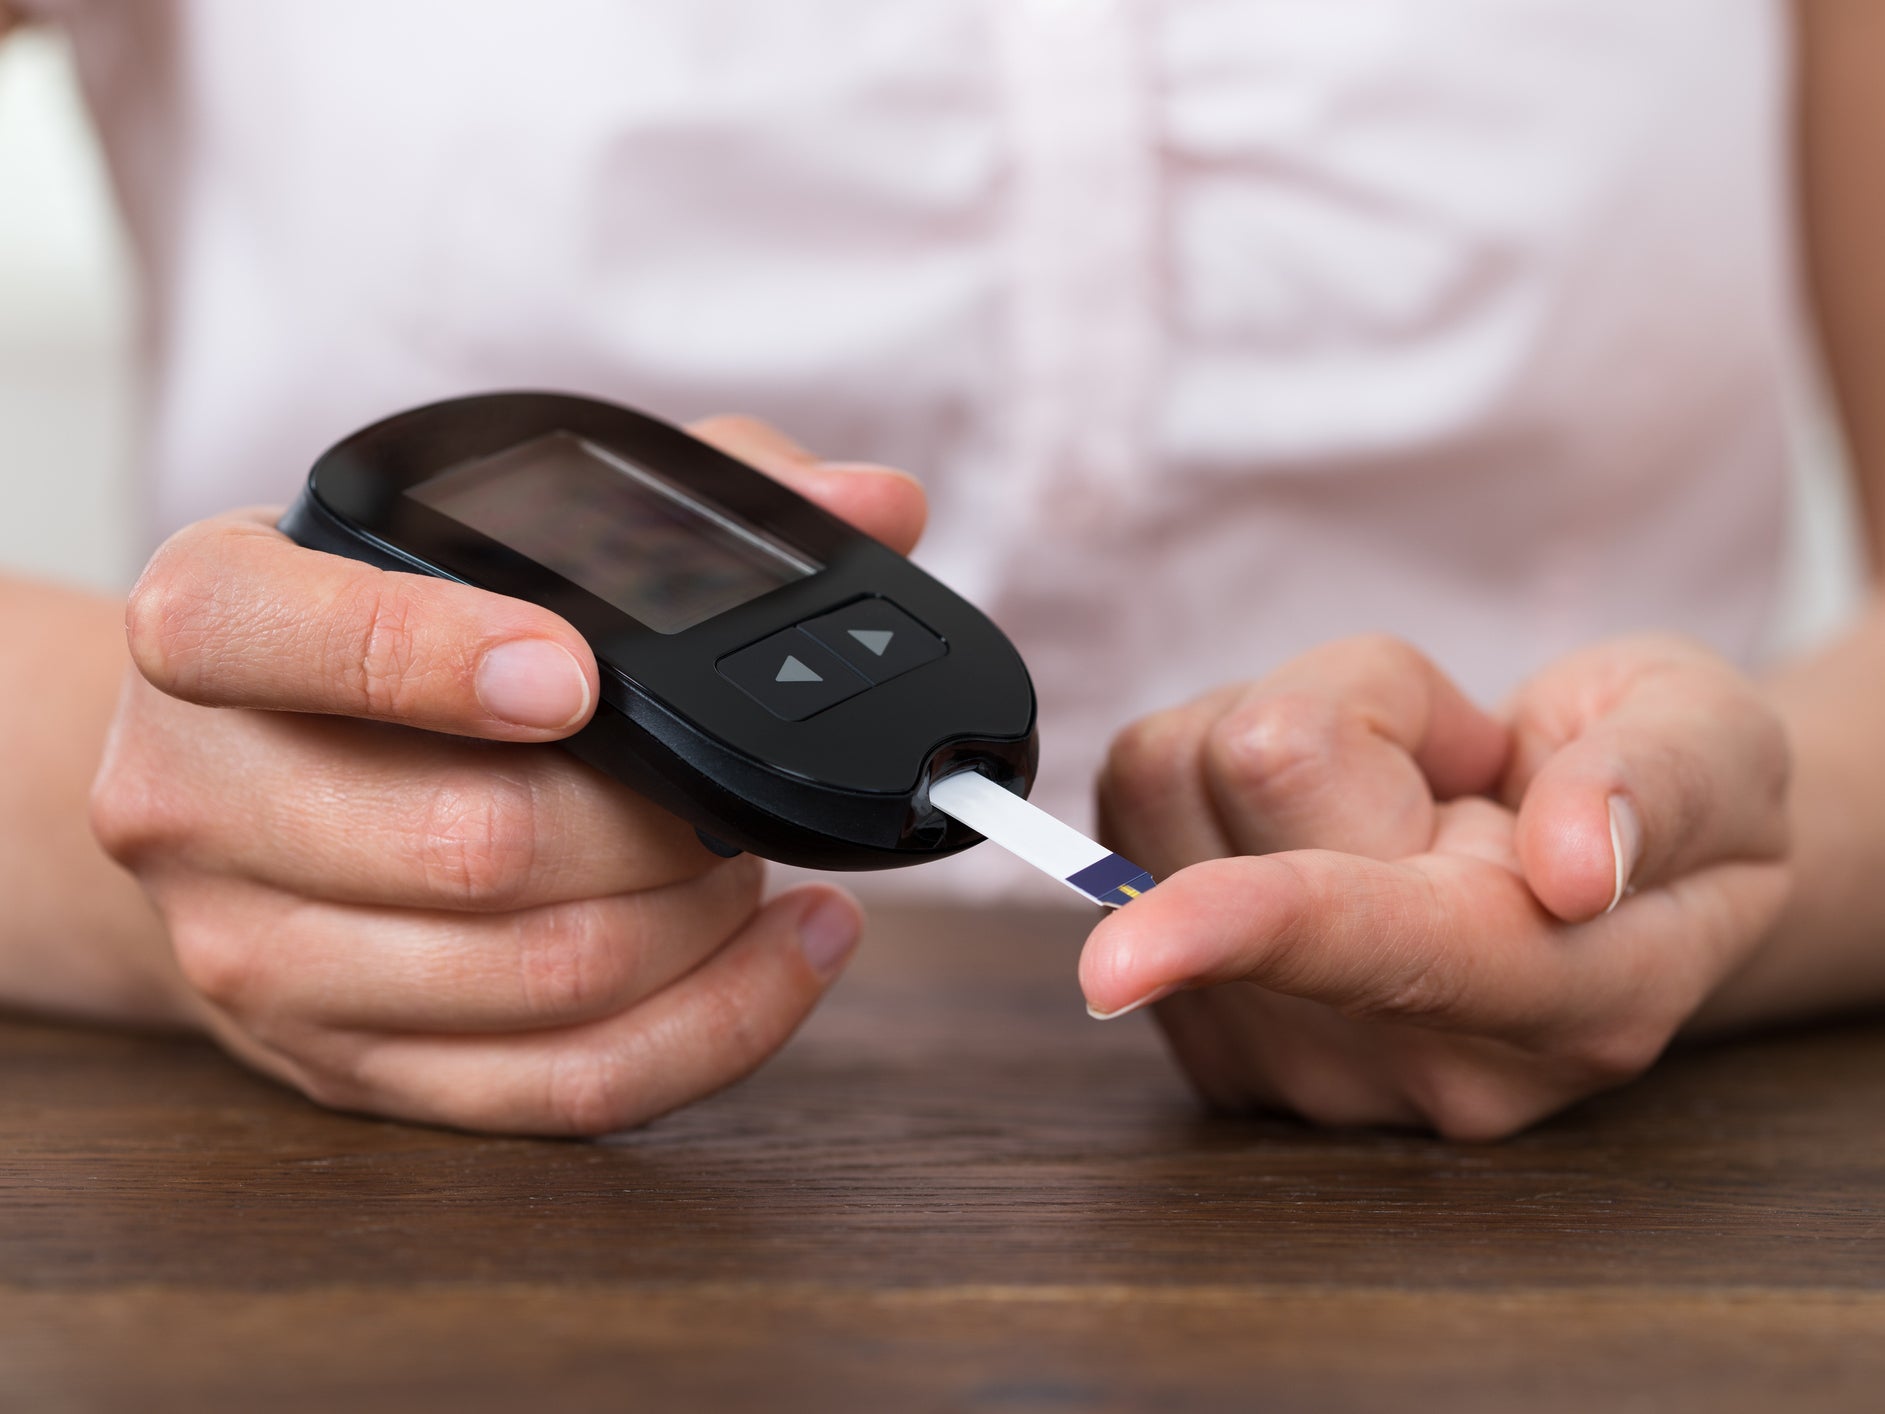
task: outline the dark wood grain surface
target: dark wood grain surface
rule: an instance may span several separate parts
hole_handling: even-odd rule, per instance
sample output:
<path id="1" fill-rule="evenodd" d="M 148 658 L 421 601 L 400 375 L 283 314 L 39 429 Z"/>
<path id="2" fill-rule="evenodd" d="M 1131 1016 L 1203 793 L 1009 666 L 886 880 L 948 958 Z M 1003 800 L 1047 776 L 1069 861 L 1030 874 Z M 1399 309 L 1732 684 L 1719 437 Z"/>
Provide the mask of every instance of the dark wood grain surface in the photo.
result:
<path id="1" fill-rule="evenodd" d="M 574 1408 L 1041 1411 L 1138 1409 L 1885 1409 L 1885 1025 L 1849 1024 L 1675 1055 L 1647 1080 L 1496 1147 L 1211 1118 L 1197 1111 L 1143 1016 L 1101 1026 L 1086 1019 L 1071 978 L 1081 915 L 909 913 L 881 917 L 851 975 L 788 1051 L 746 1085 L 644 1131 L 601 1144 L 490 1140 L 324 1113 L 245 1073 L 203 1045 L 14 1022 L 0 1028 L 0 1408 L 29 1410 Z"/>

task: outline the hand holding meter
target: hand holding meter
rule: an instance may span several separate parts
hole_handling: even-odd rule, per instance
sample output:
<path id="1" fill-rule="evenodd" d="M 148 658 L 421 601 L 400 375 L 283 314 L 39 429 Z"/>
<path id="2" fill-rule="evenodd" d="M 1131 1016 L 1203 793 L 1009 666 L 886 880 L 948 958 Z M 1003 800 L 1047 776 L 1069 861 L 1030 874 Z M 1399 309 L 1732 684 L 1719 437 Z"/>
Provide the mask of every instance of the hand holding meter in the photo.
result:
<path id="1" fill-rule="evenodd" d="M 181 1024 L 205 1026 L 238 1057 L 331 1106 L 502 1133 L 596 1133 L 641 1122 L 733 1082 L 771 1054 L 802 1021 L 850 957 L 862 920 L 855 902 L 815 881 L 767 895 L 756 855 L 715 861 L 676 816 L 563 751 L 523 745 L 559 739 L 590 721 L 601 698 L 595 656 L 571 624 L 540 606 L 437 577 L 397 572 L 302 547 L 275 528 L 281 511 L 242 510 L 193 523 L 164 542 L 128 597 L 125 614 L 131 660 L 93 786 L 91 823 L 99 843 L 136 881 L 164 924 L 128 981 Z M 824 468 L 752 422 L 722 418 L 702 431 L 901 550 L 913 544 L 922 519 L 920 489 L 888 470 Z"/>
<path id="2" fill-rule="evenodd" d="M 460 399 L 405 412 L 351 436 L 321 457 L 280 527 L 299 543 L 394 570 L 451 578 L 552 609 L 586 637 L 601 669 L 602 701 L 591 724 L 563 745 L 687 821 L 714 843 L 788 863 L 831 869 L 881 869 L 933 859 L 976 843 L 981 837 L 930 798 L 933 784 L 970 770 L 1024 802 L 1037 761 L 1034 692 L 1019 654 L 987 617 L 906 559 L 756 470 L 660 421 L 608 403 L 561 395 L 516 392 Z M 1081 891 L 1116 904 L 1151 883 L 1122 862 L 1082 873 Z"/>

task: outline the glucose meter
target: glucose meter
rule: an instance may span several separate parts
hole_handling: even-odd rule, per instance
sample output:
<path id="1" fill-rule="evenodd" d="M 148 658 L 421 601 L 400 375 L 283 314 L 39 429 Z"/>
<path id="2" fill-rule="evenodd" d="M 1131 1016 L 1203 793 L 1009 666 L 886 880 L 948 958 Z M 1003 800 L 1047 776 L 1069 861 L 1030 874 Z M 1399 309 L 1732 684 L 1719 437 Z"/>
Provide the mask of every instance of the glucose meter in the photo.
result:
<path id="1" fill-rule="evenodd" d="M 969 768 L 1020 798 L 1032 787 L 1037 758 L 1035 694 L 1020 655 L 989 618 L 910 561 L 762 473 L 656 418 L 599 400 L 544 393 L 500 393 L 441 402 L 399 414 L 352 435 L 321 456 L 279 527 L 300 544 L 392 570 L 438 576 L 533 602 L 558 613 L 587 638 L 601 671 L 601 699 L 591 724 L 561 745 L 694 825 L 712 845 L 825 869 L 874 869 L 911 864 L 959 851 L 983 837 L 930 802 L 931 784 Z"/>

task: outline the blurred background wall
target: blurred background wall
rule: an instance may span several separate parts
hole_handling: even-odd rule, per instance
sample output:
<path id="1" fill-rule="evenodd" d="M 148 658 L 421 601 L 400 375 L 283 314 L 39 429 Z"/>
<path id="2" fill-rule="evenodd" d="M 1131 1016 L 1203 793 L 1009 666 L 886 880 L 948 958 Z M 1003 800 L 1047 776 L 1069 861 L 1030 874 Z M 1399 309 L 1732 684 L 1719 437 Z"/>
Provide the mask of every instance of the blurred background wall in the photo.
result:
<path id="1" fill-rule="evenodd" d="M 132 290 L 127 260 L 84 113 L 77 99 L 63 48 L 53 35 L 29 32 L 0 43 L 0 484 L 7 494 L 0 515 L 0 567 L 108 588 L 129 582 L 140 536 L 129 466 L 133 449 Z"/>
<path id="2" fill-rule="evenodd" d="M 54 35 L 29 31 L 0 45 L 0 482 L 8 494 L 0 522 L 0 568 L 56 576 L 101 587 L 122 587 L 147 552 L 132 469 L 135 452 L 132 280 L 104 178 L 61 42 Z M 1837 621 L 1854 597 L 1858 563 L 1836 441 L 1811 389 L 1801 390 L 1792 571 L 1774 629 L 1777 648 L 1815 637 Z"/>

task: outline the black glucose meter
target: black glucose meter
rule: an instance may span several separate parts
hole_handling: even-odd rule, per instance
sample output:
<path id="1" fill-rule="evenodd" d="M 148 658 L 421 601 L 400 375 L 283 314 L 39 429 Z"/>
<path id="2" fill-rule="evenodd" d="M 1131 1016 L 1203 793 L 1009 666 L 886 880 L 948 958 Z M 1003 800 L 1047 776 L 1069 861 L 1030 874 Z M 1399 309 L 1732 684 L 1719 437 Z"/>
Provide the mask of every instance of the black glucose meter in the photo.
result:
<path id="1" fill-rule="evenodd" d="M 908 560 L 762 473 L 653 417 L 587 397 L 502 392 L 436 403 L 391 417 L 344 440 L 320 457 L 279 528 L 300 544 L 397 571 L 435 575 L 540 604 L 568 620 L 590 643 L 601 671 L 601 699 L 592 722 L 562 746 L 693 824 L 713 846 L 824 869 L 876 869 L 916 863 L 961 850 L 983 838 L 929 806 L 930 783 L 970 767 L 1025 797 L 1038 763 L 1034 691 L 1020 655 L 985 615 Z"/>

